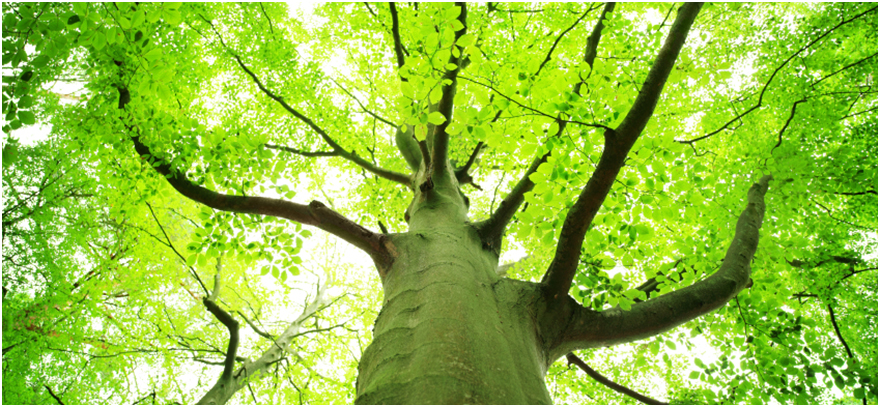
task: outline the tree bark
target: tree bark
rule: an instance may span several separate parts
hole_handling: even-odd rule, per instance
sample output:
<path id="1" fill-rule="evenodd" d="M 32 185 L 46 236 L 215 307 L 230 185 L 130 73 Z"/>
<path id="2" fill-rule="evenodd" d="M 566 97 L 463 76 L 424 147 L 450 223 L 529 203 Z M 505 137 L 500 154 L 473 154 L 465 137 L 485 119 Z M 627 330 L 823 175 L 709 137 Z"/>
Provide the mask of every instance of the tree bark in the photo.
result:
<path id="1" fill-rule="evenodd" d="M 476 230 L 467 223 L 389 236 L 398 256 L 383 282 L 385 301 L 374 327 L 374 339 L 360 359 L 356 404 L 548 404 L 552 401 L 544 383 L 544 375 L 549 364 L 532 311 L 539 296 L 538 285 L 500 278 L 496 273 L 497 256 L 484 248 Z"/>

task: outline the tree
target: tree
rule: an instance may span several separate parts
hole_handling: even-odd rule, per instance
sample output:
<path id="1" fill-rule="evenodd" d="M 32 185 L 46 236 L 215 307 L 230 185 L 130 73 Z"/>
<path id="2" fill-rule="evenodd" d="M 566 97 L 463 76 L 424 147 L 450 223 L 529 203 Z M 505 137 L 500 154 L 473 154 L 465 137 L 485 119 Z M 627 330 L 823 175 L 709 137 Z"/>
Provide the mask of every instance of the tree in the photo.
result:
<path id="1" fill-rule="evenodd" d="M 92 171 L 63 170 L 74 181 L 93 179 L 113 227 L 126 226 L 118 241 L 139 237 L 160 243 L 164 251 L 142 250 L 119 267 L 153 273 L 140 299 L 120 305 L 132 325 L 118 324 L 130 340 L 123 344 L 77 339 L 88 360 L 131 353 L 169 355 L 178 344 L 198 362 L 211 352 L 220 371 L 183 400 L 222 404 L 230 400 L 304 403 L 304 391 L 292 378 L 304 375 L 358 403 L 549 403 L 554 400 L 655 403 L 659 399 L 688 403 L 877 402 L 877 219 L 876 4 L 497 4 L 328 4 L 319 6 L 316 19 L 290 18 L 279 4 L 79 3 L 18 3 L 4 6 L 4 156 L 16 152 L 11 134 L 42 116 L 56 125 L 52 140 L 61 157 L 91 163 Z M 322 363 L 297 353 L 291 345 L 304 320 L 315 318 L 309 342 L 329 355 L 333 336 L 361 344 L 361 334 L 344 315 L 369 304 L 342 295 L 337 309 L 318 311 L 331 302 L 319 288 L 281 334 L 268 332 L 253 320 L 272 293 L 246 280 L 257 269 L 276 278 L 279 291 L 310 260 L 299 253 L 317 228 L 368 255 L 381 282 L 381 302 L 366 349 L 358 349 L 355 386 L 316 371 Z M 169 325 L 155 318 L 174 291 L 171 275 L 198 304 L 175 309 Z M 4 330 L 4 389 L 7 366 L 35 366 L 59 347 L 7 358 L 5 343 L 22 330 Z M 77 103 L 65 104 L 43 85 L 65 77 L 86 87 Z M 166 377 L 153 385 L 152 399 L 174 400 L 170 376 L 184 367 L 179 358 L 164 364 Z M 22 311 L 47 298 L 18 288 L 13 304 Z M 29 212 L 4 200 L 4 250 L 8 223 Z M 285 373 L 296 393 L 278 394 L 280 364 L 294 356 Z M 264 341 L 257 347 L 239 350 L 244 325 Z M 9 190 L 42 177 L 5 176 Z M 16 265 L 3 279 L 23 279 L 34 272 Z M 145 287 L 131 272 L 124 271 L 122 286 Z M 661 380 L 667 393 L 645 391 L 649 380 Z M 711 349 L 704 363 L 689 336 Z M 81 319 L 77 332 L 107 330 Z M 95 380 L 125 380 L 102 369 Z M 217 276 L 213 285 L 201 277 L 208 269 Z M 576 376 L 576 366 L 602 386 Z M 64 401 L 46 382 L 47 397 Z M 53 222 L 69 237 L 74 227 Z M 202 317 L 214 323 L 186 324 Z"/>

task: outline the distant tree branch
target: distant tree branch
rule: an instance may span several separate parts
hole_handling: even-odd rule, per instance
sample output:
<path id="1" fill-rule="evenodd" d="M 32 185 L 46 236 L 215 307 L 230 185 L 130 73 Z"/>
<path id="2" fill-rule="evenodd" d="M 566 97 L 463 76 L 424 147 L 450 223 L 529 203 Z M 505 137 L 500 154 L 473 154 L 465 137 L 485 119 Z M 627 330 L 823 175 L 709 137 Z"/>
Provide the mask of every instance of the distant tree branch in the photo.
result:
<path id="1" fill-rule="evenodd" d="M 320 135 L 323 140 L 330 146 L 333 151 L 338 153 L 338 156 L 342 157 L 381 177 L 400 183 L 405 186 L 409 187 L 409 176 L 402 174 L 379 168 L 360 157 L 354 151 L 348 152 L 337 143 L 320 127 L 307 117 L 289 105 L 283 98 L 276 95 L 264 86 L 255 74 L 243 62 L 240 57 L 229 48 L 225 43 L 219 33 L 210 21 L 204 19 L 212 28 L 223 46 L 232 56 L 244 72 L 251 78 L 261 91 L 281 105 L 286 110 L 313 130 Z"/>
<path id="2" fill-rule="evenodd" d="M 553 355 L 560 355 L 575 349 L 603 347 L 629 342 L 659 334 L 683 323 L 713 311 L 723 306 L 749 284 L 751 269 L 750 265 L 758 246 L 759 232 L 765 213 L 764 197 L 772 176 L 768 175 L 763 177 L 748 190 L 748 204 L 738 219 L 734 236 L 719 270 L 710 276 L 692 285 L 643 302 L 634 303 L 629 311 L 623 311 L 618 307 L 599 312 L 581 306 L 567 296 L 568 305 L 564 305 L 569 311 L 565 330 Z"/>
<path id="3" fill-rule="evenodd" d="M 552 151 L 549 151 L 544 154 L 535 158 L 524 174 L 513 188 L 501 202 L 496 210 L 491 214 L 489 218 L 477 224 L 482 240 L 488 244 L 493 250 L 500 252 L 501 239 L 506 227 L 524 201 L 524 194 L 532 189 L 535 184 L 528 176 L 535 172 L 540 165 L 547 161 Z"/>
<path id="4" fill-rule="evenodd" d="M 392 35 L 394 42 L 394 49 L 398 68 L 402 68 L 405 62 L 403 47 L 401 40 L 397 10 L 394 2 L 389 2 L 389 7 L 392 20 Z M 400 78 L 404 81 L 407 81 L 403 78 Z"/>
<path id="5" fill-rule="evenodd" d="M 486 220 L 477 224 L 482 240 L 496 251 L 500 250 L 501 239 L 506 227 L 524 200 L 524 194 L 534 188 L 534 183 L 529 176 L 534 173 L 540 165 L 547 161 L 552 151 L 547 152 L 534 158 L 532 163 L 511 191 L 502 201 L 497 209 Z M 615 3 L 607 3 L 587 42 L 584 55 L 584 61 L 592 66 L 596 56 L 596 52 L 604 26 L 602 21 L 613 11 Z M 553 117 L 557 122 L 559 130 L 553 137 L 557 137 L 563 133 L 568 122 L 558 117 Z M 579 93 L 580 81 L 573 89 L 575 93 Z M 607 126 L 593 125 L 591 127 L 601 127 L 610 130 Z M 543 115 L 550 116 L 533 109 L 527 108 Z M 496 91 L 500 95 L 512 101 L 513 100 Z"/>
<path id="6" fill-rule="evenodd" d="M 239 323 L 226 311 L 221 308 L 213 301 L 208 298 L 204 298 L 203 303 L 209 312 L 211 312 L 229 331 L 229 338 L 224 365 L 224 369 L 221 376 L 221 380 L 232 377 L 233 370 L 239 341 Z"/>
<path id="7" fill-rule="evenodd" d="M 353 162 L 362 168 L 382 178 L 398 183 L 407 187 L 410 187 L 411 180 L 410 176 L 400 173 L 379 167 L 365 160 L 353 152 L 349 153 L 344 150 L 338 150 L 330 152 L 323 151 L 315 152 L 307 152 L 289 147 L 266 143 L 264 147 L 284 151 L 307 157 L 331 157 L 335 156 L 347 159 Z"/>
<path id="8" fill-rule="evenodd" d="M 757 103 L 752 107 L 735 117 L 718 129 L 697 138 L 689 140 L 676 141 L 685 144 L 690 144 L 710 137 L 721 132 L 731 124 L 739 120 L 746 115 L 760 107 L 762 105 L 763 97 L 767 89 L 778 72 L 790 62 L 794 58 L 820 40 L 831 33 L 838 28 L 869 13 L 878 10 L 876 6 L 849 19 L 845 20 L 831 28 L 802 47 L 788 58 L 773 71 L 770 77 L 764 85 L 759 95 Z"/>
<path id="9" fill-rule="evenodd" d="M 827 307 L 833 327 L 838 338 L 843 345 L 848 357 L 851 361 L 854 357 L 852 351 L 843 337 L 838 326 L 832 306 L 829 304 Z"/>
<path id="10" fill-rule="evenodd" d="M 573 353 L 569 352 L 566 356 L 569 365 L 573 364 L 577 366 L 599 383 L 604 385 L 619 393 L 623 394 L 646 404 L 651 405 L 664 405 L 668 404 L 643 395 L 629 388 L 619 384 L 607 378 L 594 370 Z"/>
<path id="11" fill-rule="evenodd" d="M 702 5 L 701 3 L 687 3 L 680 8 L 672 28 L 648 73 L 647 77 L 638 96 L 617 130 L 605 132 L 605 146 L 596 169 L 565 217 L 554 257 L 542 280 L 546 287 L 545 295 L 552 299 L 565 299 L 577 270 L 578 261 L 585 235 L 592 221 L 605 199 L 629 152 L 652 115 L 664 85 L 682 47 L 692 24 Z"/>
<path id="12" fill-rule="evenodd" d="M 811 198 L 810 200 L 815 204 L 826 212 L 831 219 L 843 224 L 844 224 L 863 230 L 870 231 L 874 231 L 877 229 L 854 224 L 850 222 L 839 219 L 833 216 L 831 210 L 825 206 Z"/>
<path id="13" fill-rule="evenodd" d="M 642 284 L 635 289 L 645 292 L 649 297 L 652 292 L 656 291 L 660 283 L 657 277 L 652 277 Z M 670 271 L 677 269 L 678 265 L 685 259 L 678 259 L 670 269 Z M 640 302 L 642 301 L 638 298 L 633 301 Z M 676 273 L 681 275 L 681 270 Z M 670 277 L 666 276 L 667 280 Z"/>
<path id="14" fill-rule="evenodd" d="M 540 13 L 544 11 L 544 9 L 528 10 L 519 10 L 501 9 L 497 7 L 497 2 L 493 3 L 488 1 L 487 6 L 488 12 L 492 12 L 497 11 L 497 12 L 516 13 Z"/>
<path id="15" fill-rule="evenodd" d="M 546 56 L 533 76 L 538 76 L 543 68 L 552 58 L 553 51 L 554 51 L 558 44 L 567 33 L 573 29 L 591 12 L 596 8 L 591 6 L 587 11 L 576 20 L 571 26 L 564 30 L 558 35 L 553 44 L 549 50 Z"/>
<path id="16" fill-rule="evenodd" d="M 780 130 L 778 134 L 778 141 L 770 151 L 770 155 L 772 156 L 773 151 L 782 144 L 783 140 L 782 136 L 783 136 L 784 132 L 787 128 L 793 119 L 795 115 L 797 106 L 801 103 L 806 102 L 806 99 L 802 99 L 795 102 L 794 103 L 791 110 L 790 115 L 784 125 Z"/>
<path id="17" fill-rule="evenodd" d="M 463 76 L 459 76 L 459 78 L 487 88 L 491 90 L 495 93 L 522 108 L 523 109 L 533 112 L 541 116 L 547 117 L 556 120 L 561 120 L 567 123 L 572 123 L 594 128 L 599 128 L 609 130 L 611 129 L 603 124 L 588 123 L 577 121 L 560 119 L 555 116 L 546 113 L 525 105 L 514 99 L 502 93 L 490 84 L 485 84 L 474 79 Z"/>
<path id="18" fill-rule="evenodd" d="M 392 127 L 397 128 L 397 125 L 382 117 L 368 109 L 360 102 L 360 100 L 351 93 L 335 80 L 336 79 L 331 78 L 331 82 L 332 81 L 350 97 L 355 100 L 360 107 L 368 114 L 373 117 L 377 120 L 382 122 Z"/>
<path id="19" fill-rule="evenodd" d="M 188 265 L 186 259 L 174 246 L 170 238 L 166 232 L 163 226 L 155 214 L 151 205 L 147 201 L 145 203 L 157 225 L 158 225 L 164 236 L 167 242 L 166 246 L 172 249 L 172 250 L 190 271 L 204 291 L 206 296 L 210 294 L 208 290 L 195 269 Z M 155 236 L 152 237 L 156 238 Z"/>
<path id="20" fill-rule="evenodd" d="M 825 80 L 847 69 L 857 65 L 870 59 L 877 57 L 878 53 L 876 51 L 874 54 L 859 60 L 855 62 L 845 66 L 823 77 L 810 85 L 812 87 L 813 87 Z"/>
<path id="21" fill-rule="evenodd" d="M 865 110 L 854 113 L 848 114 L 840 118 L 840 120 L 846 119 L 847 118 L 857 116 L 866 113 L 877 112 L 877 108 L 870 108 Z"/>
<path id="22" fill-rule="evenodd" d="M 319 311 L 328 306 L 324 294 L 327 286 L 319 284 L 315 299 L 308 303 L 299 316 L 289 324 L 285 331 L 272 340 L 272 344 L 262 354 L 256 361 L 244 361 L 243 365 L 232 374 L 229 380 L 223 383 L 219 382 L 213 387 L 199 400 L 197 404 L 206 404 L 219 405 L 226 404 L 237 391 L 247 386 L 251 376 L 261 373 L 266 374 L 270 366 L 282 359 L 284 354 L 291 351 L 290 346 L 293 339 L 299 336 L 302 323 L 312 317 Z"/>
<path id="23" fill-rule="evenodd" d="M 266 19 L 267 20 L 269 25 L 270 33 L 274 34 L 274 31 L 271 19 L 270 19 L 263 6 L 262 2 L 256 4 L 260 5 L 259 6 L 263 15 Z"/>
<path id="24" fill-rule="evenodd" d="M 59 405 L 65 405 L 65 403 L 61 400 L 59 396 L 56 395 L 53 391 L 48 385 L 44 384 L 44 386 L 47 390 L 49 392 L 50 396 L 56 400 Z"/>
<path id="25" fill-rule="evenodd" d="M 153 401 L 152 404 L 155 405 L 156 403 L 155 398 L 156 400 L 156 394 L 155 390 L 141 398 L 133 403 L 131 404 L 135 405 L 139 404 L 148 398 L 152 397 Z"/>
<path id="26" fill-rule="evenodd" d="M 333 151 L 305 151 L 297 149 L 291 147 L 275 145 L 270 143 L 263 144 L 266 148 L 284 151 L 306 157 L 337 157 L 341 155 L 337 152 Z"/>
<path id="27" fill-rule="evenodd" d="M 872 194 L 876 195 L 878 194 L 876 190 L 872 190 L 871 189 L 861 192 L 834 192 L 834 194 L 840 195 L 855 196 L 868 194 Z"/>
<path id="28" fill-rule="evenodd" d="M 172 187 L 184 196 L 194 201 L 219 210 L 234 212 L 274 216 L 317 227 L 341 238 L 369 254 L 376 262 L 381 274 L 391 260 L 382 240 L 382 235 L 377 234 L 348 219 L 317 201 L 312 201 L 308 206 L 284 200 L 271 198 L 229 195 L 221 194 L 198 185 L 188 179 L 185 172 L 173 169 L 169 163 L 158 158 L 152 153 L 151 149 L 140 141 L 140 130 L 137 125 L 125 125 L 132 134 L 131 139 L 139 156 L 148 162 L 156 172 L 163 176 Z M 118 88 L 120 95 L 119 109 L 124 109 L 130 99 L 129 91 L 125 88 Z"/>
<path id="29" fill-rule="evenodd" d="M 473 166 L 483 152 L 485 145 L 481 140 L 474 149 L 469 157 L 467 162 L 461 167 L 455 169 L 454 173 L 460 185 L 470 184 L 479 189 L 479 188 L 473 181 L 471 174 Z"/>
<path id="30" fill-rule="evenodd" d="M 447 128 L 451 123 L 453 119 L 453 112 L 454 98 L 457 86 L 457 78 L 461 68 L 464 49 L 456 44 L 459 52 L 457 58 L 453 52 L 449 58 L 448 63 L 456 65 L 454 69 L 446 71 L 442 77 L 442 94 L 436 110 L 441 113 L 446 120 L 434 128 L 432 151 L 433 155 L 432 159 L 433 167 L 443 170 L 448 164 L 448 153 L 449 135 L 447 132 Z M 457 20 L 463 25 L 463 28 L 455 33 L 455 42 L 457 43 L 460 38 L 467 33 L 468 28 L 467 23 L 467 5 L 463 2 L 456 2 L 455 6 L 462 8 Z"/>

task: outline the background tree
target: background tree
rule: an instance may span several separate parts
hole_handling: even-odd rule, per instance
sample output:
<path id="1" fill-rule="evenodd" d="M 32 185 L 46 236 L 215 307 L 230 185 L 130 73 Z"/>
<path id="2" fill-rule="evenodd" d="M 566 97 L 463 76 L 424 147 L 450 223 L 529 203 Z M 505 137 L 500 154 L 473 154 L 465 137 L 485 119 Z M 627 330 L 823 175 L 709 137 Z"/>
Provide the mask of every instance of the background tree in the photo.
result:
<path id="1" fill-rule="evenodd" d="M 797 5 L 541 4 L 331 4 L 319 6 L 313 19 L 291 18 L 280 4 L 4 3 L 4 402 L 14 402 L 389 402 L 629 402 L 788 403 L 876 401 L 877 229 L 876 5 L 858 3 Z M 328 263 L 302 255 L 316 228 L 330 233 L 370 256 L 383 297 L 350 273 L 328 272 L 316 281 L 298 271 Z M 9 136 L 39 117 L 54 125 L 50 142 L 32 147 Z M 292 312 L 290 285 L 329 280 L 343 285 L 331 299 L 319 287 Z M 51 90 L 56 79 L 82 83 L 86 90 L 73 96 Z M 181 379 L 196 363 L 208 366 L 194 382 Z M 96 275 L 87 294 L 77 294 L 79 278 Z M 272 330 L 258 320 L 284 314 Z"/>

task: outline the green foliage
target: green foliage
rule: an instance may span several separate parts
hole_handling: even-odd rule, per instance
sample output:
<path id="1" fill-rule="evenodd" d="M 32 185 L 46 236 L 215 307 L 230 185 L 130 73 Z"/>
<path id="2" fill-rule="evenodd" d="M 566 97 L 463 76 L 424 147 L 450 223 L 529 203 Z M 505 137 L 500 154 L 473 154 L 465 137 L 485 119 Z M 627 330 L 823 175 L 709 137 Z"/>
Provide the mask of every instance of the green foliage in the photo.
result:
<path id="1" fill-rule="evenodd" d="M 600 9 L 593 11 L 567 35 L 558 36 L 589 8 L 588 3 L 469 5 L 467 35 L 460 36 L 459 8 L 449 3 L 398 5 L 406 64 L 396 66 L 387 4 L 321 4 L 309 18 L 290 18 L 283 4 L 117 3 L 3 3 L 3 402 L 11 404 L 54 404 L 47 387 L 67 403 L 195 403 L 219 376 L 221 359 L 229 334 L 200 304 L 205 292 L 193 275 L 194 270 L 210 291 L 218 257 L 223 259 L 221 306 L 263 321 L 263 328 L 277 335 L 302 307 L 302 295 L 333 274 L 337 301 L 308 322 L 311 332 L 294 341 L 296 352 L 236 395 L 232 403 L 349 403 L 353 398 L 358 356 L 369 341 L 381 294 L 376 277 L 320 251 L 312 230 L 276 218 L 214 211 L 184 199 L 150 168 L 166 162 L 198 184 L 221 193 L 282 198 L 305 204 L 315 198 L 370 229 L 380 221 L 392 232 L 405 232 L 410 192 L 340 157 L 308 157 L 265 147 L 268 143 L 307 152 L 330 151 L 324 139 L 262 92 L 232 56 L 238 56 L 262 84 L 326 131 L 342 148 L 390 171 L 409 172 L 394 143 L 394 130 L 404 125 L 423 141 L 430 130 L 449 121 L 450 160 L 464 164 L 479 141 L 487 147 L 471 174 L 480 190 L 465 185 L 472 221 L 488 217 L 538 154 L 552 153 L 529 179 L 535 184 L 508 229 L 503 248 L 527 256 L 507 276 L 537 282 L 549 264 L 566 214 L 595 168 L 603 149 L 602 128 L 581 125 L 618 126 L 634 100 L 675 15 L 669 4 L 619 4 L 608 20 L 594 65 L 583 63 L 584 45 Z M 707 4 L 692 30 L 656 109 L 587 234 L 571 297 L 596 310 L 630 306 L 704 279 L 719 267 L 749 187 L 762 174 L 773 173 L 759 249 L 752 266 L 753 285 L 716 313 L 659 336 L 616 348 L 584 351 L 584 359 L 613 380 L 671 402 L 736 404 L 877 402 L 877 9 L 869 4 L 723 4 Z M 551 365 L 546 379 L 557 402 L 610 404 L 633 402 L 559 362 Z M 448 62 L 459 55 L 467 61 L 459 76 L 452 118 L 430 109 L 441 100 L 445 73 L 460 67 Z M 242 322 L 241 357 L 256 359 L 271 344 Z M 122 118 L 133 122 L 159 162 L 137 156 Z M 47 141 L 26 142 L 24 134 L 36 123 L 53 126 Z M 53 90 L 60 81 L 85 88 L 74 97 Z M 560 136 L 557 115 L 570 121 Z M 653 290 L 640 290 L 643 281 L 654 281 Z"/>

